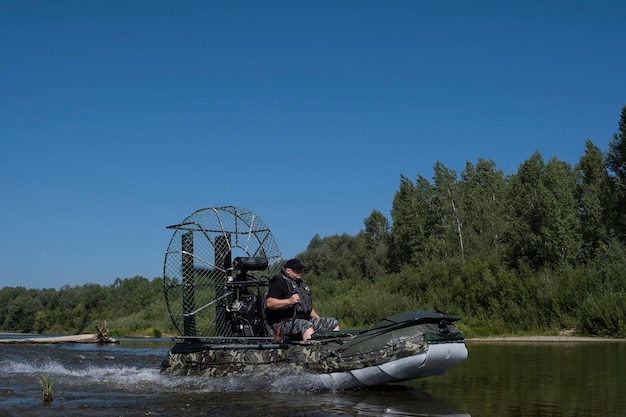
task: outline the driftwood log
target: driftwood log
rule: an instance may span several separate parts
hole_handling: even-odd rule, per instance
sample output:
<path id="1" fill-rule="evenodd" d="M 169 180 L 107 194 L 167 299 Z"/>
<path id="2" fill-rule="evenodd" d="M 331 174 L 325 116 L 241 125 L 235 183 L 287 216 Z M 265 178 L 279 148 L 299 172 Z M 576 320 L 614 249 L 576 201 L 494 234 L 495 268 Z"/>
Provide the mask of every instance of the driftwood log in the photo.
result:
<path id="1" fill-rule="evenodd" d="M 98 331 L 96 336 L 97 342 L 98 343 L 117 343 L 117 341 L 116 341 L 109 336 L 108 332 L 109 332 L 106 320 L 104 320 L 99 327 L 96 325 L 97 332 Z"/>
<path id="2" fill-rule="evenodd" d="M 7 339 L 0 337 L 0 343 L 8 343 L 45 344 L 72 343 L 91 343 L 104 344 L 119 343 L 119 341 L 113 338 L 108 335 L 108 328 L 105 321 L 103 321 L 100 326 L 96 326 L 98 332 L 95 334 L 87 334 L 64 336 L 31 338 L 15 339 L 11 338 Z"/>

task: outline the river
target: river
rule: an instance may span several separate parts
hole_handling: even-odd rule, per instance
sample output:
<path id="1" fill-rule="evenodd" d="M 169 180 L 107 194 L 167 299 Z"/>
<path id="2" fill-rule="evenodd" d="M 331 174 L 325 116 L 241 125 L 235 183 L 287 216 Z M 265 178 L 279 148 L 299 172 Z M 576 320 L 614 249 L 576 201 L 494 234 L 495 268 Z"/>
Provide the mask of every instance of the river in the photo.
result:
<path id="1" fill-rule="evenodd" d="M 626 416 L 626 342 L 559 343 L 500 343 L 468 342 L 469 358 L 445 375 L 367 390 L 333 391 L 315 391 L 308 388 L 306 376 L 274 379 L 173 377 L 158 374 L 161 360 L 173 343 L 169 340 L 121 339 L 118 345 L 100 346 L 88 344 L 33 345 L 23 344 L 0 344 L 0 417 L 59 416 L 107 417 L 112 416 L 270 416 L 274 417 L 397 416 L 496 416 L 504 417 L 581 416 Z M 54 381 L 52 404 L 43 404 L 36 377 L 46 375 Z"/>

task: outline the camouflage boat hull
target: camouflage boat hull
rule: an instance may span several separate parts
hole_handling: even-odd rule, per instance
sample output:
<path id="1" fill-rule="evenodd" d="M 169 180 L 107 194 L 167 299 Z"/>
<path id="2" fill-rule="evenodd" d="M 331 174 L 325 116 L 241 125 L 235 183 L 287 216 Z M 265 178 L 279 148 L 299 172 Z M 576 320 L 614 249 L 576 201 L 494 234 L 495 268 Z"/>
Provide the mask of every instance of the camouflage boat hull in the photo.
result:
<path id="1" fill-rule="evenodd" d="M 440 313 L 414 311 L 388 317 L 366 331 L 315 333 L 313 339 L 306 341 L 277 342 L 267 338 L 179 338 L 162 362 L 161 372 L 169 375 L 214 377 L 307 375 L 308 383 L 318 387 L 332 389 L 371 386 L 404 381 L 441 374 L 466 359 L 467 353 L 463 334 L 452 323 L 459 318 Z"/>

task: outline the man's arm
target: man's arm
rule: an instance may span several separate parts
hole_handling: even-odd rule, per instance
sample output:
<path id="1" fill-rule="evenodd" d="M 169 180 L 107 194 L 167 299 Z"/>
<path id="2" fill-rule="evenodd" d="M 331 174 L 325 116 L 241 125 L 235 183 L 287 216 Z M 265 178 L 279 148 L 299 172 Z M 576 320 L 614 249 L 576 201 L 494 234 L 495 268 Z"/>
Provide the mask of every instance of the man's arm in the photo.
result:
<path id="1" fill-rule="evenodd" d="M 289 298 L 283 299 L 276 298 L 272 297 L 268 297 L 266 300 L 266 308 L 273 310 L 278 310 L 289 307 L 298 303 L 299 301 L 299 294 L 292 294 Z"/>

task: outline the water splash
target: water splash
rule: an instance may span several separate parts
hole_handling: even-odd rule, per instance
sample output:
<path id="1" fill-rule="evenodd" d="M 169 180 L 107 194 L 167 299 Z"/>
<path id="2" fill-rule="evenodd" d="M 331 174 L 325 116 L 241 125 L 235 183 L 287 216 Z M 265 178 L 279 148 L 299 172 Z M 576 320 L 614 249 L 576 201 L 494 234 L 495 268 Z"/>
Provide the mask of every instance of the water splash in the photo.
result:
<path id="1" fill-rule="evenodd" d="M 5 377 L 14 378 L 32 378 L 37 375 L 43 373 L 47 374 L 56 381 L 58 386 L 89 386 L 93 389 L 99 386 L 109 389 L 124 390 L 145 393 L 182 392 L 208 393 L 231 392 L 250 392 L 259 391 L 288 392 L 311 391 L 314 376 L 306 375 L 290 376 L 240 377 L 216 378 L 204 377 L 186 377 L 161 375 L 157 368 L 146 368 L 118 364 L 90 365 L 78 367 L 56 361 L 26 360 L 14 361 L 0 360 L 0 367 L 4 372 Z"/>

